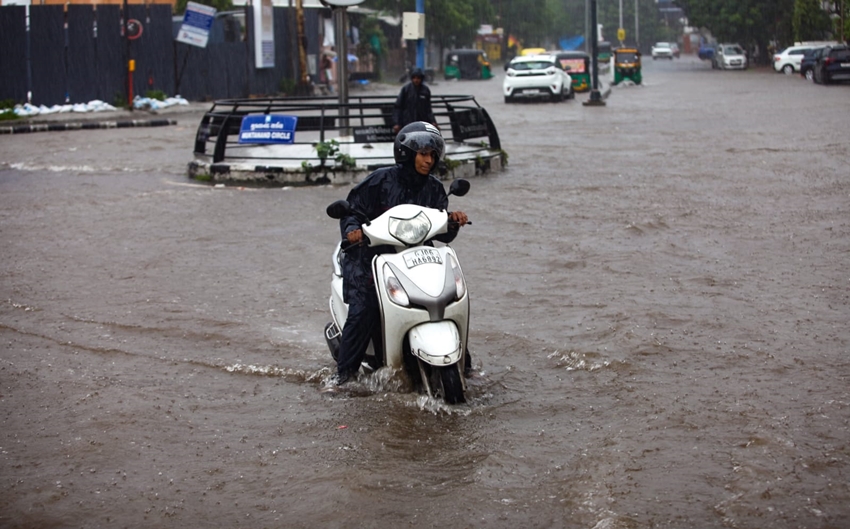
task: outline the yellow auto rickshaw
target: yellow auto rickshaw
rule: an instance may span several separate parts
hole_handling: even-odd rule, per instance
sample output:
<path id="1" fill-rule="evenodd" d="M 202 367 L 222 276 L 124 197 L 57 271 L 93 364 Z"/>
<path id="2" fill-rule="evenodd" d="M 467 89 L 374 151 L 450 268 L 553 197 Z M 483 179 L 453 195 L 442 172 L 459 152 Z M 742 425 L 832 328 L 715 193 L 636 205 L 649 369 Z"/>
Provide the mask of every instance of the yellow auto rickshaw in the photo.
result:
<path id="1" fill-rule="evenodd" d="M 642 84 L 641 61 L 641 52 L 635 48 L 619 48 L 614 51 L 614 86 L 625 80 L 628 80 L 638 85 Z"/>

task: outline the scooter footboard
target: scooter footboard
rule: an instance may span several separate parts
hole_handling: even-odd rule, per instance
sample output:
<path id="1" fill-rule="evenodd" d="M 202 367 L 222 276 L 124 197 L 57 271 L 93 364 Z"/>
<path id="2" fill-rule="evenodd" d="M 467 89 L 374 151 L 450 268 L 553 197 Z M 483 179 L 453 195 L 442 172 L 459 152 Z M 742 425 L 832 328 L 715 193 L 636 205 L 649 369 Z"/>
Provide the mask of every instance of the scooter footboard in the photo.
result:
<path id="1" fill-rule="evenodd" d="M 435 366 L 446 366 L 457 362 L 462 358 L 463 347 L 458 329 L 454 321 L 448 320 L 423 323 L 412 328 L 409 332 L 409 341 L 412 354 L 426 363 Z"/>

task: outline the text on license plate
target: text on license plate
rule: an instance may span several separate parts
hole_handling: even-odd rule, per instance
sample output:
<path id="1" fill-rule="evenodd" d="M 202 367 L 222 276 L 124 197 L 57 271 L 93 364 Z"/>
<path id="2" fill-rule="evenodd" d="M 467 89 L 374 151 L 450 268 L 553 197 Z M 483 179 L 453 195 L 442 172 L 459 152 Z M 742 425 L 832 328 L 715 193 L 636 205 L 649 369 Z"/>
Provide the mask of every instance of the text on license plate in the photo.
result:
<path id="1" fill-rule="evenodd" d="M 841 63 L 841 67 L 846 68 L 850 68 L 850 63 Z"/>
<path id="2" fill-rule="evenodd" d="M 404 259 L 408 268 L 412 268 L 419 265 L 432 263 L 433 264 L 442 264 L 442 259 L 440 253 L 435 249 L 430 249 L 426 248 L 424 249 L 420 249 L 408 252 L 404 254 Z"/>

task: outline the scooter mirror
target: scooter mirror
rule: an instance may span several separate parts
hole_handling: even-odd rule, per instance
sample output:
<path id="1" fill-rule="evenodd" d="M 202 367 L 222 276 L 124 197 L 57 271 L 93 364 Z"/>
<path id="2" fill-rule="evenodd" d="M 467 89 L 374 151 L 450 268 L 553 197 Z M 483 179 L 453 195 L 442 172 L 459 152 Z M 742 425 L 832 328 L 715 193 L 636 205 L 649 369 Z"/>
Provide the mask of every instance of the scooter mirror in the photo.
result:
<path id="1" fill-rule="evenodd" d="M 340 219 L 350 214 L 351 209 L 349 203 L 345 200 L 337 200 L 331 204 L 325 209 L 329 217 L 336 219 Z"/>
<path id="2" fill-rule="evenodd" d="M 460 196 L 464 196 L 468 192 L 470 188 L 470 182 L 464 179 L 458 179 L 451 182 L 449 193 L 451 195 Z"/>

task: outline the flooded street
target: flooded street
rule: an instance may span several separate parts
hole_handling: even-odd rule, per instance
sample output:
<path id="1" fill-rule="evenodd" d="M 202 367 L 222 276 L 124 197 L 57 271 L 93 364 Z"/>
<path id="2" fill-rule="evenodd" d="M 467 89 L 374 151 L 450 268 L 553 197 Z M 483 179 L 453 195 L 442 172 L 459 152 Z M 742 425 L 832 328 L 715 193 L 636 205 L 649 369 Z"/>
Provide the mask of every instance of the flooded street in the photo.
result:
<path id="1" fill-rule="evenodd" d="M 432 83 L 434 94 L 471 94 L 490 112 L 510 161 L 506 171 L 473 179 L 470 194 L 450 201 L 473 220 L 455 242 L 472 299 L 470 345 L 476 363 L 468 404 L 450 407 L 398 388 L 397 381 L 377 373 L 340 392 L 323 391 L 334 367 L 321 333 L 329 317 L 330 256 L 339 231 L 324 207 L 347 194 L 349 187 L 266 189 L 213 188 L 185 178 L 200 113 L 185 111 L 171 127 L 0 135 L 0 527 L 316 528 L 327 527 L 801 528 L 843 528 L 850 518 L 850 242 L 850 85 L 820 86 L 765 70 L 715 71 L 692 57 L 669 63 L 644 62 L 644 86 L 614 87 L 605 108 L 584 107 L 581 102 L 504 104 L 500 72 L 495 80 Z"/>

